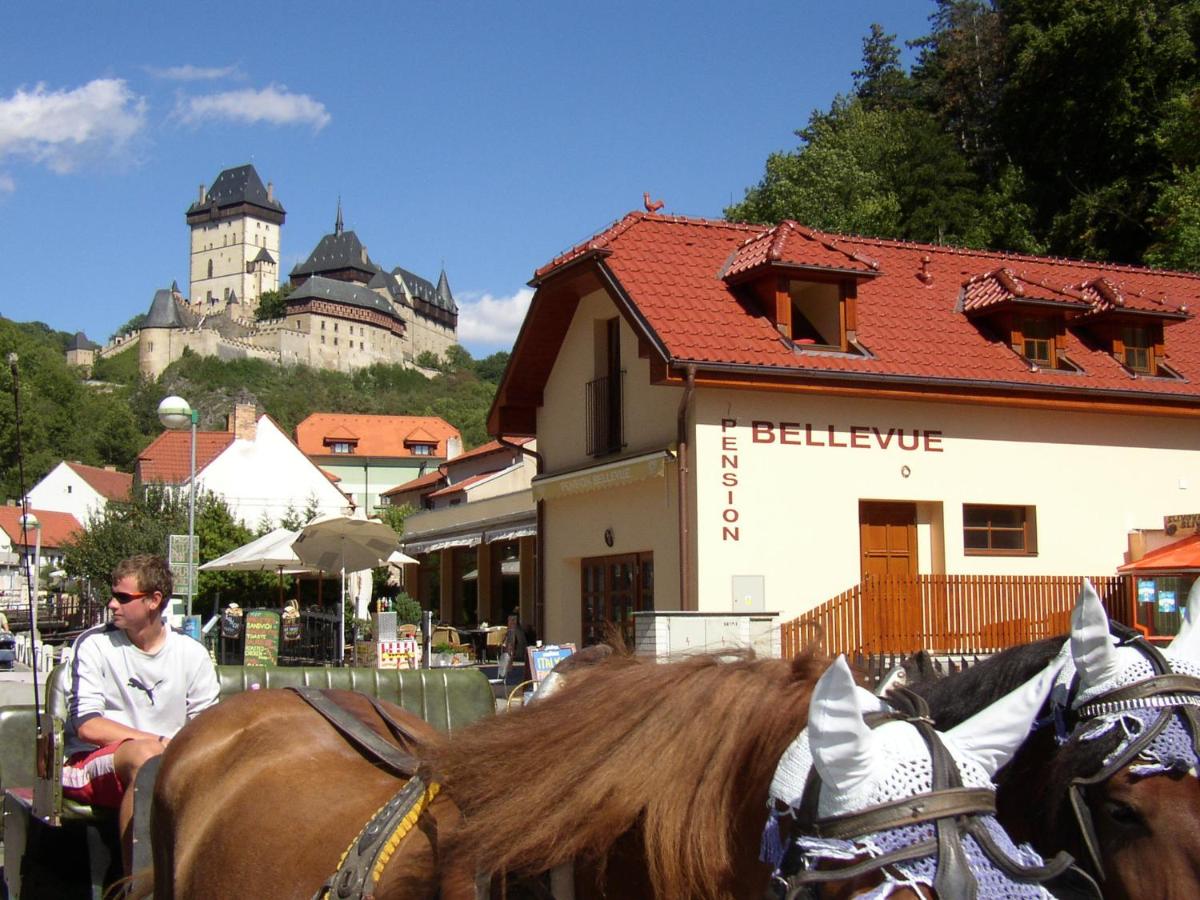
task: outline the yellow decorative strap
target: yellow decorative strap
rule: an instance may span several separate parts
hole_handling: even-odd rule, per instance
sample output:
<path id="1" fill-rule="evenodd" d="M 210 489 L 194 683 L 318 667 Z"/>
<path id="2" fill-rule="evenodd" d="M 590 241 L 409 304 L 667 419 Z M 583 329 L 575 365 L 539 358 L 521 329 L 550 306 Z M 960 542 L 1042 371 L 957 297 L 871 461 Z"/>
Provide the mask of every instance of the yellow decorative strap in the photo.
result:
<path id="1" fill-rule="evenodd" d="M 369 886 L 364 884 L 357 896 L 362 897 L 369 895 L 379 881 L 386 866 L 404 838 L 409 834 L 423 813 L 433 801 L 440 791 L 440 785 L 435 782 L 430 784 L 416 797 L 386 839 L 375 853 L 369 876 Z M 335 873 L 316 895 L 319 900 L 333 900 L 342 895 L 335 890 L 340 876 L 353 877 L 349 872 L 343 871 L 348 860 L 370 827 L 396 798 L 392 799 L 377 810 L 351 842 L 339 859 Z"/>
<path id="2" fill-rule="evenodd" d="M 435 782 L 429 784 L 427 788 L 397 825 L 378 853 L 371 875 L 371 881 L 372 887 L 378 884 L 384 869 L 400 843 L 412 829 L 424 811 L 440 791 L 440 785 Z"/>

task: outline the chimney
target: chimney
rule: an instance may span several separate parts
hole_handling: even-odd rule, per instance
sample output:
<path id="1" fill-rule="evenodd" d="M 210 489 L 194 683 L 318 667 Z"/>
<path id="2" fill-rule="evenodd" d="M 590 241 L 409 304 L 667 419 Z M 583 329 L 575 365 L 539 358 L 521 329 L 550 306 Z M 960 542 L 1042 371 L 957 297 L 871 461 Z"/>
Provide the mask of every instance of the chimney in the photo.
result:
<path id="1" fill-rule="evenodd" d="M 257 412 L 255 404 L 235 404 L 233 414 L 227 418 L 227 431 L 232 431 L 236 439 L 242 439 L 250 441 L 254 441 L 256 437 L 256 428 Z"/>
<path id="2" fill-rule="evenodd" d="M 267 198 L 268 202 L 274 202 L 274 193 L 273 182 L 268 182 L 267 187 Z"/>
<path id="3" fill-rule="evenodd" d="M 461 437 L 456 435 L 446 439 L 446 457 L 447 461 L 455 458 L 462 454 L 463 450 Z"/>
<path id="4" fill-rule="evenodd" d="M 203 204 L 206 198 L 206 190 L 205 186 L 202 182 L 199 186 L 198 199 L 198 203 Z"/>

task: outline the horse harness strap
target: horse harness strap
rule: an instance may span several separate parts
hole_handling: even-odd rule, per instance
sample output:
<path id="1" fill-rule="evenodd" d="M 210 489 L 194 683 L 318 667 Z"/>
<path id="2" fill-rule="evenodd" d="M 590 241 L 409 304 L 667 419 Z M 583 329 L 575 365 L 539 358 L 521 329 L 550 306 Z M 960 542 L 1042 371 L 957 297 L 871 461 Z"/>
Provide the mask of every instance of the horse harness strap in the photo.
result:
<path id="1" fill-rule="evenodd" d="M 856 813 L 815 820 L 810 830 L 817 837 L 835 839 L 847 839 L 892 828 L 924 823 L 932 819 L 966 815 L 995 814 L 996 810 L 994 792 L 986 789 L 950 788 L 931 794 L 920 795 L 879 805 Z"/>
<path id="2" fill-rule="evenodd" d="M 319 713 L 352 744 L 395 776 L 406 779 L 404 786 L 372 816 L 340 858 L 337 869 L 316 891 L 312 900 L 370 900 L 386 866 L 403 838 L 410 832 L 423 812 L 439 793 L 441 787 L 433 781 L 427 785 L 417 773 L 419 764 L 416 758 L 385 740 L 319 690 L 307 687 L 290 687 L 295 692 Z M 367 696 L 376 712 L 397 739 L 412 737 L 408 730 L 387 713 L 377 699 Z"/>
<path id="3" fill-rule="evenodd" d="M 333 701 L 322 691 L 308 687 L 287 687 L 311 706 L 350 742 L 375 762 L 379 763 L 399 777 L 408 778 L 416 773 L 419 764 L 415 757 L 385 740 L 354 716 Z M 376 712 L 397 738 L 411 735 L 385 711 L 377 699 L 367 696 Z"/>

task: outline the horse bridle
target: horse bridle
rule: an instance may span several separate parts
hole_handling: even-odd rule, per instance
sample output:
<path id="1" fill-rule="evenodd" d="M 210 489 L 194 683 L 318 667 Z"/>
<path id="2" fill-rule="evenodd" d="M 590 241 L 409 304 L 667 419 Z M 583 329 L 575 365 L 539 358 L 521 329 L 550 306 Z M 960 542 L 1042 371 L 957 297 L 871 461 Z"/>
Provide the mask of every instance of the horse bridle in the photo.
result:
<path id="1" fill-rule="evenodd" d="M 938 897 L 975 900 L 978 886 L 963 846 L 963 837 L 969 834 L 991 862 L 1011 879 L 1024 882 L 1044 882 L 1064 874 L 1074 861 L 1063 852 L 1043 866 L 1023 866 L 1008 859 L 978 817 L 996 814 L 994 790 L 964 787 L 955 760 L 936 733 L 925 699 L 906 689 L 897 687 L 887 697 L 896 712 L 868 714 L 865 721 L 873 728 L 887 721 L 904 721 L 914 726 L 929 749 L 932 768 L 932 791 L 882 804 L 855 813 L 822 818 L 818 812 L 821 783 L 815 764 L 810 770 L 798 808 L 793 812 L 797 829 L 804 834 L 824 838 L 848 840 L 903 826 L 932 823 L 936 837 L 837 869 L 810 869 L 803 852 L 793 844 L 785 856 L 779 873 L 795 868 L 792 874 L 776 874 L 768 895 L 779 900 L 815 900 L 822 883 L 850 880 L 895 864 L 936 855 L 937 865 L 933 888 Z"/>
<path id="2" fill-rule="evenodd" d="M 406 782 L 400 790 L 371 817 L 343 854 L 336 869 L 316 891 L 312 900 L 365 900 L 374 896 L 374 890 L 384 869 L 398 845 L 440 790 L 436 782 L 427 783 L 418 775 L 419 762 L 416 758 L 385 740 L 319 690 L 307 687 L 288 687 L 323 717 L 352 744 L 374 762 Z M 413 739 L 412 734 L 389 714 L 375 697 L 364 695 L 396 739 Z"/>
<path id="3" fill-rule="evenodd" d="M 1112 630 L 1120 639 L 1118 646 L 1131 646 L 1140 651 L 1153 667 L 1155 674 L 1150 678 L 1108 691 L 1092 699 L 1073 714 L 1071 733 L 1081 724 L 1098 717 L 1136 709 L 1159 709 L 1154 722 L 1140 733 L 1117 755 L 1092 775 L 1073 779 L 1068 788 L 1069 799 L 1085 847 L 1097 877 L 1103 880 L 1104 874 L 1094 822 L 1084 794 L 1087 788 L 1104 782 L 1130 763 L 1161 734 L 1175 714 L 1181 715 L 1192 739 L 1193 751 L 1200 757 L 1200 678 L 1174 673 L 1164 655 L 1140 634 L 1113 623 Z M 1069 692 L 1073 698 L 1079 687 L 1078 673 Z"/>

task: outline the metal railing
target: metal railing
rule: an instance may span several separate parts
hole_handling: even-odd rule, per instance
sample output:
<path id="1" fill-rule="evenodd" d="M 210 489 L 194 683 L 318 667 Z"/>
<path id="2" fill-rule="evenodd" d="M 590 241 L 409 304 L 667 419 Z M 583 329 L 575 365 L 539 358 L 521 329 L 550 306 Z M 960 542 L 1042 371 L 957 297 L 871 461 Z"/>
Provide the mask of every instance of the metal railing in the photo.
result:
<path id="1" fill-rule="evenodd" d="M 597 378 L 587 383 L 585 387 L 586 430 L 586 453 L 590 456 L 602 456 L 620 451 L 624 445 L 623 434 L 623 371 L 617 375 Z"/>

